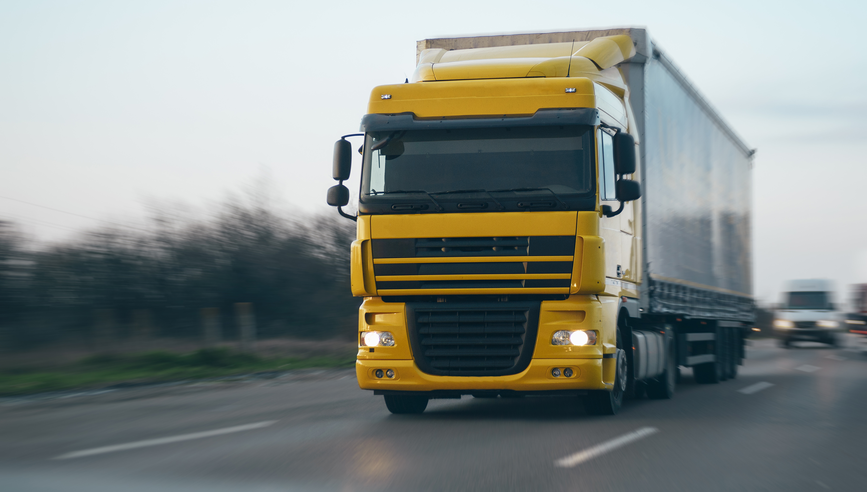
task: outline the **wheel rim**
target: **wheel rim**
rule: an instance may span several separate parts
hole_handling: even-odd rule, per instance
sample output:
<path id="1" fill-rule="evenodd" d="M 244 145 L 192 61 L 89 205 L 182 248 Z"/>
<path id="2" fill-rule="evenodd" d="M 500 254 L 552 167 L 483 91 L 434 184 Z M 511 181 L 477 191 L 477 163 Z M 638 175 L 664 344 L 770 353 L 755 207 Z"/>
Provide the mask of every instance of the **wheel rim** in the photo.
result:
<path id="1" fill-rule="evenodd" d="M 627 363 L 625 353 L 622 349 L 617 349 L 617 366 L 615 388 L 622 392 L 626 391 L 627 383 Z"/>

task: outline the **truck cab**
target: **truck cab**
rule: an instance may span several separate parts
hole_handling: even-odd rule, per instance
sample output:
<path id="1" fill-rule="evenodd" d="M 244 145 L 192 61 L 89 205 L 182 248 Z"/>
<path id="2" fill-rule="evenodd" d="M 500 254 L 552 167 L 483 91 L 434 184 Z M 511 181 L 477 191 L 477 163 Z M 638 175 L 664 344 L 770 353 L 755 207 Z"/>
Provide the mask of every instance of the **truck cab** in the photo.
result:
<path id="1" fill-rule="evenodd" d="M 842 316 L 833 302 L 834 294 L 833 283 L 828 280 L 818 279 L 790 280 L 784 288 L 783 299 L 776 312 L 774 323 L 774 328 L 780 340 L 781 346 L 788 348 L 793 341 L 815 341 L 834 346 L 838 344 L 838 334 L 842 320 Z"/>

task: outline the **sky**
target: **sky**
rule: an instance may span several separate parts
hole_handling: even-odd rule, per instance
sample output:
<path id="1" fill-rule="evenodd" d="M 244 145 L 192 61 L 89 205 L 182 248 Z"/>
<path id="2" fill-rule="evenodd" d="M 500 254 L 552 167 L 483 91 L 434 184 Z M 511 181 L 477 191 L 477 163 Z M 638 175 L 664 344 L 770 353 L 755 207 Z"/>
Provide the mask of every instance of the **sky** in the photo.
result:
<path id="1" fill-rule="evenodd" d="M 323 198 L 329 185 L 333 141 L 357 130 L 373 86 L 401 82 L 414 71 L 417 39 L 473 34 L 556 31 L 623 26 L 643 26 L 749 146 L 757 149 L 753 172 L 754 293 L 760 302 L 777 302 L 783 281 L 794 278 L 829 278 L 836 281 L 841 302 L 852 283 L 867 283 L 867 161 L 867 52 L 861 47 L 867 16 L 867 1 L 733 1 L 719 2 L 627 1 L 613 2 L 569 1 L 306 2 L 278 1 L 76 1 L 0 0 L 0 220 L 16 220 L 31 237 L 50 242 L 69 240 L 82 231 L 108 225 L 142 227 L 157 208 L 204 215 L 230 195 L 264 182 L 286 213 L 330 212 Z"/>

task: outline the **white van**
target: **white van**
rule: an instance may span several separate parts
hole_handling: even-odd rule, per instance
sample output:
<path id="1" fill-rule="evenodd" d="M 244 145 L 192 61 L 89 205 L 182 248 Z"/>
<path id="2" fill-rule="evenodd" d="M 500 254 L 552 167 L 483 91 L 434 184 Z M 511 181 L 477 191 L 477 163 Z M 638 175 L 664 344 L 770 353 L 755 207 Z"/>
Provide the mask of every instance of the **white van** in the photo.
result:
<path id="1" fill-rule="evenodd" d="M 818 279 L 794 280 L 787 282 L 783 295 L 783 302 L 775 312 L 774 328 L 781 342 L 781 346 L 788 348 L 793 340 L 811 340 L 829 344 L 833 346 L 837 345 L 842 315 L 837 310 L 833 302 L 833 284 L 830 280 Z"/>

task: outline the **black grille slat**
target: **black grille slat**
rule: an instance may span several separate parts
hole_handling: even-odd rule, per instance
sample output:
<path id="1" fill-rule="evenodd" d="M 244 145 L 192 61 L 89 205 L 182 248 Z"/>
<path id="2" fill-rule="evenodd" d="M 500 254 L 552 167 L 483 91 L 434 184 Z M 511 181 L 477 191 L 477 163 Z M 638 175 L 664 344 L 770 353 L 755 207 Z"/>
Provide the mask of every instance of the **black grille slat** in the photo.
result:
<path id="1" fill-rule="evenodd" d="M 457 248 L 485 248 L 508 247 L 528 247 L 529 243 L 527 236 L 522 238 L 512 238 L 508 239 L 498 238 L 453 238 L 431 239 L 416 239 L 416 248 L 446 248 L 450 247 Z"/>
<path id="2" fill-rule="evenodd" d="M 377 289 L 414 291 L 422 290 L 487 289 L 560 289 L 564 294 L 571 284 L 571 278 L 525 278 L 535 275 L 552 275 L 571 276 L 574 262 L 567 260 L 575 255 L 575 236 L 528 236 L 524 237 L 473 237 L 372 239 L 372 249 Z M 487 257 L 492 260 L 464 263 L 457 258 Z M 472 275 L 477 278 L 423 278 L 440 275 L 445 276 Z M 531 261 L 543 257 L 562 257 L 568 261 Z M 405 260 L 398 263 L 376 261 L 397 258 Z M 483 278 L 487 276 L 510 276 L 514 278 Z"/>
<path id="3" fill-rule="evenodd" d="M 450 369 L 453 371 L 458 370 L 456 371 L 471 369 L 471 370 L 500 369 L 505 369 L 510 367 L 514 364 L 511 359 L 507 360 L 486 360 L 482 361 L 476 360 L 465 361 L 445 360 L 438 360 L 431 363 L 435 367 L 443 369 Z"/>
<path id="4" fill-rule="evenodd" d="M 460 326 L 440 326 L 419 328 L 418 332 L 423 335 L 432 335 L 467 334 L 514 334 L 521 335 L 525 332 L 524 327 L 507 325 L 500 326 L 470 325 L 461 324 Z"/>
<path id="5" fill-rule="evenodd" d="M 483 306 L 471 303 L 448 306 L 437 303 L 425 305 L 408 303 L 408 318 L 411 322 L 411 338 L 419 366 L 428 373 L 463 376 L 501 375 L 518 373 L 531 354 L 534 344 L 536 303 L 523 302 L 519 307 L 509 303 Z"/>
<path id="6" fill-rule="evenodd" d="M 520 346 L 524 341 L 518 337 L 481 337 L 459 336 L 457 337 L 433 337 L 424 339 L 420 342 L 423 346 L 440 345 L 453 345 L 457 346 L 464 345 L 469 345 L 473 346 L 482 345 L 501 345 Z"/>
<path id="7" fill-rule="evenodd" d="M 511 359 L 520 355 L 520 351 L 517 349 L 499 349 L 501 350 L 491 349 L 469 350 L 467 349 L 430 349 L 425 351 L 425 355 L 429 357 L 469 357 L 473 356 L 492 357 L 497 357 L 501 356 L 510 358 Z"/>
<path id="8" fill-rule="evenodd" d="M 486 238 L 471 237 L 467 238 L 415 239 L 415 257 L 430 257 L 493 256 L 524 256 L 528 255 L 529 237 L 512 237 L 500 238 L 496 237 Z"/>
<path id="9" fill-rule="evenodd" d="M 575 236 L 529 236 L 527 237 L 464 237 L 428 238 L 372 239 L 372 249 L 374 258 L 442 257 L 495 256 L 574 256 Z"/>
<path id="10" fill-rule="evenodd" d="M 520 312 L 497 313 L 475 312 L 457 312 L 451 313 L 446 312 L 442 313 L 431 313 L 424 318 L 419 317 L 420 322 L 433 323 L 477 323 L 518 322 L 523 323 L 527 321 L 526 313 Z"/>

